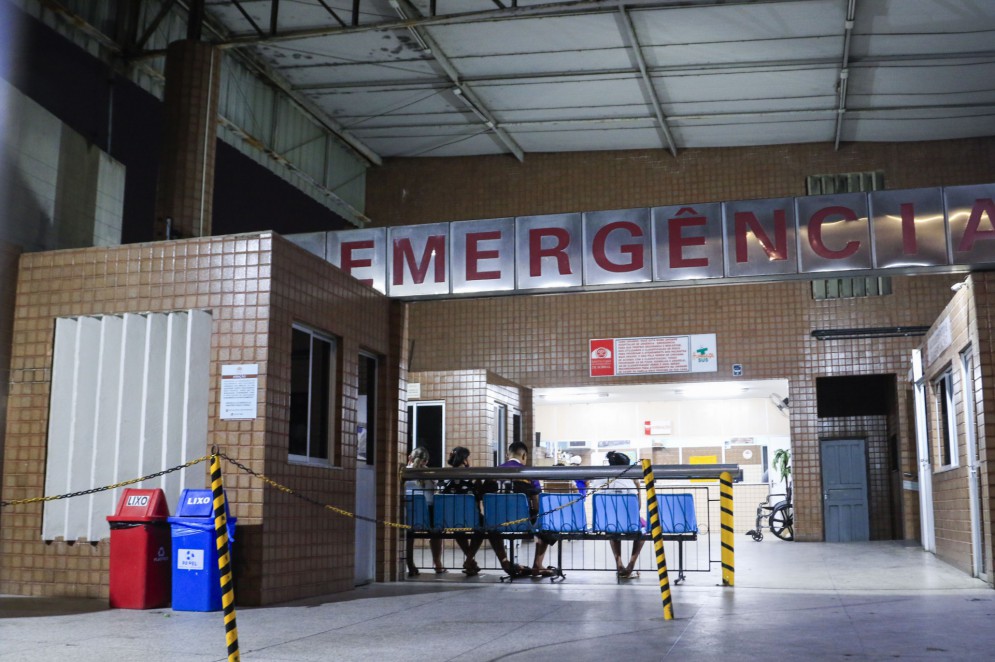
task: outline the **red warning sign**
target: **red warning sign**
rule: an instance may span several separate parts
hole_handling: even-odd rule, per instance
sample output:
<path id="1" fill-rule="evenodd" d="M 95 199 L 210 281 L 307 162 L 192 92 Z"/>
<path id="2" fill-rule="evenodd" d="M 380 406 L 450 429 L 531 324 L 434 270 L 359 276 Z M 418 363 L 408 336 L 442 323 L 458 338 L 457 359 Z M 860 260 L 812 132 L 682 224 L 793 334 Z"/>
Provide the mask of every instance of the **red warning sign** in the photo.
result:
<path id="1" fill-rule="evenodd" d="M 615 339 L 592 339 L 590 342 L 590 376 L 615 376 Z"/>

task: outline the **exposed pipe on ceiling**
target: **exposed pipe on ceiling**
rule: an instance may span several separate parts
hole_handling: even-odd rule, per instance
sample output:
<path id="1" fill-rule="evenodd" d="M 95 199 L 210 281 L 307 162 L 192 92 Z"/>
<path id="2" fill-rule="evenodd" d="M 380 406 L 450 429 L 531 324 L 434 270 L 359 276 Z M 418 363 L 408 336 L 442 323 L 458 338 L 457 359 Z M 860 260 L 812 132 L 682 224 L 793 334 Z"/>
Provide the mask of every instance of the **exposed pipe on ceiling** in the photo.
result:
<path id="1" fill-rule="evenodd" d="M 846 102 L 849 72 L 849 59 L 851 38 L 855 20 L 855 12 L 856 0 L 849 0 L 846 17 L 844 24 L 844 43 L 841 67 L 839 75 L 838 96 L 839 101 L 837 111 L 834 149 L 838 151 L 841 139 L 843 119 L 846 109 Z"/>

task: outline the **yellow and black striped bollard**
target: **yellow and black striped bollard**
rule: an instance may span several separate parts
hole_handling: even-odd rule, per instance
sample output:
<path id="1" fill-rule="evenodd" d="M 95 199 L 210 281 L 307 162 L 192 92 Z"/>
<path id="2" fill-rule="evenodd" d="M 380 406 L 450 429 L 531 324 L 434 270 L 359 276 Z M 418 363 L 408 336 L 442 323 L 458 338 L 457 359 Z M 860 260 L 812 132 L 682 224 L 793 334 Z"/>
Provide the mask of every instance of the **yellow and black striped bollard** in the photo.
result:
<path id="1" fill-rule="evenodd" d="M 674 620 L 674 615 L 669 580 L 664 548 L 662 530 L 659 513 L 651 462 L 647 459 L 642 459 L 642 465 L 644 476 L 644 483 L 646 487 L 647 509 L 655 550 L 664 616 L 664 620 Z"/>
<path id="2" fill-rule="evenodd" d="M 220 579 L 220 584 L 227 645 L 227 658 L 229 662 L 238 662 L 240 658 L 238 648 L 238 636 L 234 603 L 234 594 L 232 580 L 232 572 L 227 529 L 225 495 L 224 491 L 219 456 L 212 454 L 211 473 L 216 541 Z"/>
<path id="3" fill-rule="evenodd" d="M 720 475 L 720 498 L 721 550 L 722 581 L 724 586 L 734 586 L 734 519 L 732 475 L 723 471 Z"/>

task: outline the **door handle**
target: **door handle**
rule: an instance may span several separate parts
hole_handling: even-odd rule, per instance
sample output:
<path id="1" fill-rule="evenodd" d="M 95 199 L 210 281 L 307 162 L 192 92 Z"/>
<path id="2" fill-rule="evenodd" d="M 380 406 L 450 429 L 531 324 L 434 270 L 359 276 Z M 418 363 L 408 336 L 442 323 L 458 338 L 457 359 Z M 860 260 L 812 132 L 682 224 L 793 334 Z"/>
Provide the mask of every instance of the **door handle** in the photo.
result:
<path id="1" fill-rule="evenodd" d="M 826 492 L 824 492 L 824 501 L 828 501 L 829 497 L 829 495 L 828 491 Z"/>

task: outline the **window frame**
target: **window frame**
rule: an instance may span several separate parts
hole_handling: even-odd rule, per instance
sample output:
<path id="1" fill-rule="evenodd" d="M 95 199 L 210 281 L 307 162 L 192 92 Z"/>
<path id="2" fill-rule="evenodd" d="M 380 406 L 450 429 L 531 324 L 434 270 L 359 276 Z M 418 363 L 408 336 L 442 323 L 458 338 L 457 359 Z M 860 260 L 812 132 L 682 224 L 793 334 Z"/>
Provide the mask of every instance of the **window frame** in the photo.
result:
<path id="1" fill-rule="evenodd" d="M 292 324 L 290 367 L 290 405 L 288 413 L 288 463 L 324 467 L 336 467 L 340 465 L 339 446 L 341 411 L 340 397 L 341 393 L 341 342 L 337 337 L 302 324 Z M 294 345 L 298 333 L 308 336 L 308 387 L 307 394 L 304 454 L 296 452 L 294 435 L 299 421 L 295 419 L 295 375 Z M 328 358 L 325 367 L 325 383 L 321 385 L 327 394 L 317 399 L 325 401 L 328 409 L 321 411 L 315 409 L 315 342 L 324 343 L 328 348 Z M 321 434 L 324 427 L 325 442 L 324 457 L 314 448 L 315 432 Z M 324 418 L 315 420 L 316 414 Z"/>
<path id="2" fill-rule="evenodd" d="M 937 437 L 936 438 L 936 450 L 937 470 L 946 470 L 958 467 L 959 463 L 956 402 L 954 396 L 954 388 L 953 371 L 948 366 L 933 382 L 933 392 L 935 404 Z"/>

